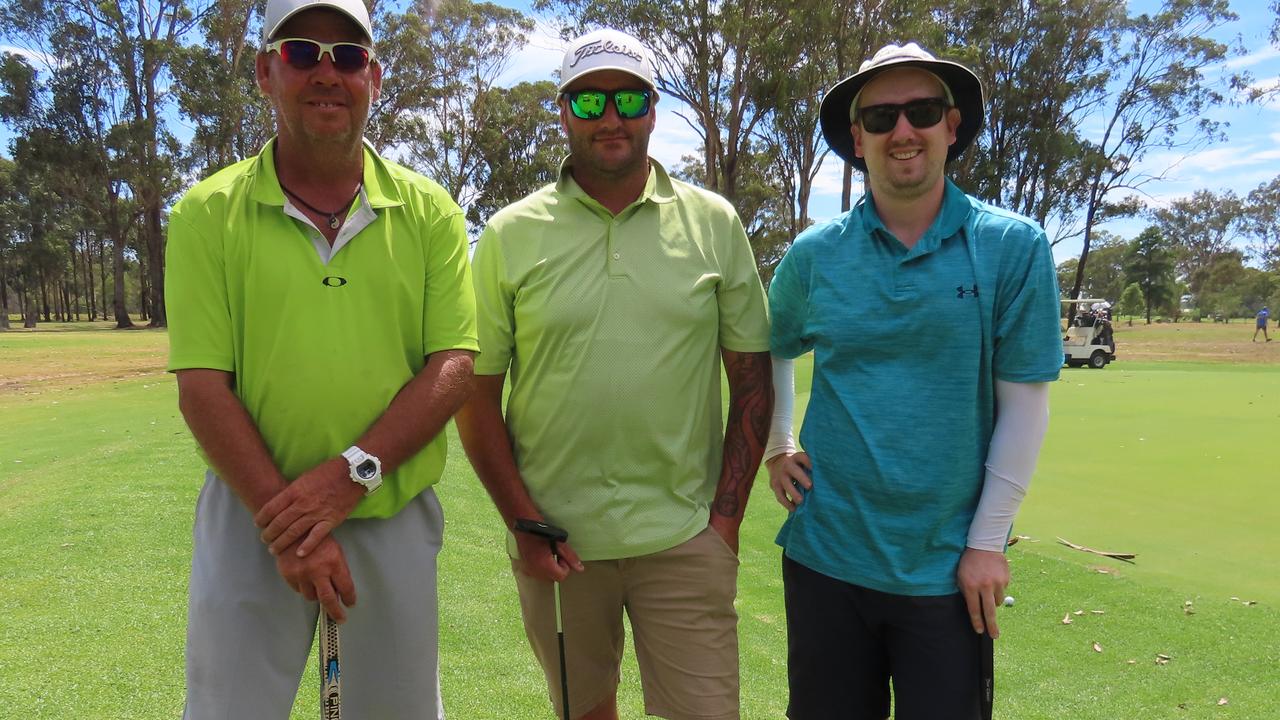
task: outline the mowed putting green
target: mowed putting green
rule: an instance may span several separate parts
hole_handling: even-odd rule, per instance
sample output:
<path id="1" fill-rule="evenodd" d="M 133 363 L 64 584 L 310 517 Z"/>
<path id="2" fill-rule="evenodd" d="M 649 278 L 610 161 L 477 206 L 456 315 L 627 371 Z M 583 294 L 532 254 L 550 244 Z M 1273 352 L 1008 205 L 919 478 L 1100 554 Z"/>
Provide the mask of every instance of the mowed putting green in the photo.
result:
<path id="1" fill-rule="evenodd" d="M 1280 611 L 1274 445 L 1280 418 L 1280 343 L 1236 345 L 1236 325 L 1120 330 L 1121 361 L 1103 371 L 1067 370 L 1053 389 L 1054 417 L 1042 462 L 1015 532 L 1029 537 L 1010 550 L 1017 604 L 1000 612 L 1004 637 L 997 643 L 997 714 L 1006 718 L 1276 718 L 1275 678 L 1280 676 Z M 176 408 L 173 380 L 163 370 L 166 336 L 156 331 L 14 332 L 0 333 L 0 606 L 0 704 L 6 716 L 30 718 L 172 718 L 180 715 L 190 524 L 202 466 Z M 451 458 L 439 490 L 448 517 L 440 580 L 442 678 L 448 716 L 466 720 L 551 718 L 542 681 L 522 635 L 498 518 L 450 434 Z M 743 718 L 782 718 L 785 711 L 785 626 L 774 534 L 783 514 L 759 478 L 743 529 L 740 599 Z M 1242 353 L 1233 363 L 1124 362 L 1126 336 L 1172 356 L 1216 359 Z M 644 706 L 630 658 L 619 695 L 623 718 L 641 718 Z M 310 663 L 292 718 L 316 717 L 316 674 Z M 1057 545 L 1056 535 L 1093 548 L 1138 553 L 1133 565 Z M 801 360 L 802 380 L 812 366 Z"/>
<path id="2" fill-rule="evenodd" d="M 1203 594 L 1280 603 L 1280 366 L 1266 365 L 1118 363 L 1100 371 L 1065 369 L 1052 391 L 1051 429 L 1031 491 L 1015 530 L 1049 544 L 1059 537 L 1096 549 L 1137 553 L 1137 562 L 1121 571 L 1170 587 Z"/>

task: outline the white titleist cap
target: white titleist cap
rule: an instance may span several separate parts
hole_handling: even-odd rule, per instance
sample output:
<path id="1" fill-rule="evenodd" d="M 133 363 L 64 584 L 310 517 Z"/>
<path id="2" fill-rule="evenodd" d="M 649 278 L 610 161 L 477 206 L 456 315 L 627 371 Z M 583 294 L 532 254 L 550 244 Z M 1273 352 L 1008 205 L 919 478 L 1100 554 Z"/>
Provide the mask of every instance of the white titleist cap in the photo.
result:
<path id="1" fill-rule="evenodd" d="M 648 51 L 640 41 L 631 36 L 616 30 L 602 28 L 575 39 L 567 49 L 562 63 L 560 92 L 581 76 L 594 72 L 606 70 L 615 70 L 630 74 L 641 80 L 651 89 L 656 89 L 651 69 L 651 63 Z"/>
<path id="2" fill-rule="evenodd" d="M 328 8 L 336 10 L 348 16 L 363 32 L 371 42 L 373 37 L 369 15 L 363 0 L 268 0 L 264 13 L 263 36 L 264 42 L 270 41 L 278 32 L 282 25 L 299 12 L 316 8 Z"/>

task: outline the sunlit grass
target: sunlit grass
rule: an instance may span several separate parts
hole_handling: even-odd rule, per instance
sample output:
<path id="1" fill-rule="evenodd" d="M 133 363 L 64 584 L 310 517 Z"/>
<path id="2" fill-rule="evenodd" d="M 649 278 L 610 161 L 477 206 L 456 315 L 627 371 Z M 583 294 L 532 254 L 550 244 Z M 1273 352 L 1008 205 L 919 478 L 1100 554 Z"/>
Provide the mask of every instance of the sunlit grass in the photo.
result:
<path id="1" fill-rule="evenodd" d="M 1046 450 L 1016 531 L 1032 538 L 1011 548 L 1016 606 L 1001 611 L 1003 637 L 998 643 L 997 714 L 1006 718 L 1274 718 L 1274 684 L 1280 670 L 1280 599 L 1276 509 L 1280 504 L 1270 457 L 1280 411 L 1277 372 L 1260 366 L 1118 363 L 1102 371 L 1066 370 L 1053 389 L 1054 417 Z M 149 331 L 84 333 L 84 344 L 66 342 L 64 333 L 0 334 L 0 359 L 28 376 L 47 376 L 64 366 L 81 366 L 83 380 L 0 388 L 0 608 L 0 715 L 27 718 L 178 718 L 183 696 L 182 657 L 191 520 L 202 467 L 177 410 L 174 384 L 163 368 L 164 334 Z M 439 491 L 448 517 L 440 580 L 442 674 L 448 716 L 465 720 L 551 718 L 541 677 L 524 638 L 498 518 L 451 437 L 451 457 Z M 782 718 L 786 703 L 785 636 L 778 549 L 771 541 L 783 514 L 759 479 L 743 529 L 740 592 L 743 718 Z M 634 662 L 627 660 L 620 697 L 624 718 L 643 715 Z M 1090 547 L 1139 553 L 1132 565 L 1057 546 L 1057 534 Z M 316 717 L 315 669 L 308 668 L 293 718 Z M 138 376 L 116 377 L 112 352 L 135 354 L 128 364 Z M 798 374 L 807 379 L 810 365 L 802 359 Z"/>

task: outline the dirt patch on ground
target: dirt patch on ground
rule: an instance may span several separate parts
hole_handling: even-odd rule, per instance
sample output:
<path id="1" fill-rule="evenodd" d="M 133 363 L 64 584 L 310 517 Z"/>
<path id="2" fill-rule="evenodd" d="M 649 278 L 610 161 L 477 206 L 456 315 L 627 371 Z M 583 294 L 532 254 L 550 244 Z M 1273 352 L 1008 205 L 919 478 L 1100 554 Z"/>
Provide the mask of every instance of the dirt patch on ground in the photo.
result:
<path id="1" fill-rule="evenodd" d="M 1255 324 L 1251 322 L 1212 323 L 1205 322 L 1157 323 L 1147 325 L 1137 322 L 1131 327 L 1120 321 L 1115 326 L 1118 361 L 1168 362 L 1211 362 L 1259 364 L 1280 364 L 1280 339 L 1275 332 L 1269 331 L 1275 342 L 1265 343 L 1260 333 L 1257 342 L 1251 342 Z"/>
<path id="2" fill-rule="evenodd" d="M 42 332 L 38 331 L 8 331 L 0 334 L 0 395 L 27 394 L 114 380 L 160 374 L 165 370 L 168 349 L 167 332 L 153 330 L 137 331 L 98 330 L 78 332 Z"/>

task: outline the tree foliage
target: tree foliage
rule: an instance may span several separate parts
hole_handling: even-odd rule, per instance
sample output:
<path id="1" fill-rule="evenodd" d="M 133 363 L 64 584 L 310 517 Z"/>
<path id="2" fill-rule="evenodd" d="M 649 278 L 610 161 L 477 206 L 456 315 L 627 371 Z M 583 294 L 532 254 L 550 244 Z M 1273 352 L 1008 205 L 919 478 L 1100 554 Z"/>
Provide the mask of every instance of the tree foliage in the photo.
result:
<path id="1" fill-rule="evenodd" d="M 1135 282 L 1126 286 L 1121 296 L 1117 308 L 1118 313 L 1129 316 L 1128 324 L 1132 326 L 1132 316 L 1146 313 L 1146 308 L 1141 286 Z"/>
<path id="2" fill-rule="evenodd" d="M 1146 312 L 1146 322 L 1150 325 L 1153 310 L 1158 307 L 1167 307 L 1177 300 L 1174 256 L 1166 240 L 1156 227 L 1147 227 L 1128 246 L 1124 262 L 1125 282 L 1138 285 L 1141 291 Z"/>
<path id="3" fill-rule="evenodd" d="M 1187 279 L 1191 292 L 1199 295 L 1209 275 L 1205 271 L 1226 253 L 1236 253 L 1233 249 L 1236 240 L 1240 238 L 1245 225 L 1242 202 L 1231 190 L 1218 194 L 1208 190 L 1198 190 L 1191 197 L 1175 200 L 1166 207 L 1154 210 L 1149 213 L 1155 225 L 1176 249 L 1179 274 Z"/>
<path id="4" fill-rule="evenodd" d="M 1119 199 L 1121 193 L 1138 191 L 1165 172 L 1145 170 L 1142 162 L 1156 149 L 1187 154 L 1223 137 L 1221 125 L 1206 114 L 1208 109 L 1225 102 L 1225 88 L 1217 87 L 1204 76 L 1207 68 L 1228 58 L 1231 48 L 1210 38 L 1212 31 L 1236 18 L 1225 0 L 1164 0 L 1157 13 L 1135 15 L 1118 24 L 1106 40 L 1112 51 L 1106 57 L 1105 68 L 1109 89 L 1089 118 L 1102 124 L 1103 130 L 1098 141 L 1085 141 L 1084 174 L 1088 189 L 1083 222 L 1083 247 L 1071 296 L 1077 296 L 1084 280 L 1094 227 L 1108 219 L 1134 213 L 1139 205 L 1130 195 Z"/>
<path id="5" fill-rule="evenodd" d="M 947 26 L 960 55 L 983 79 L 987 104 L 986 126 L 976 145 L 953 170 L 956 181 L 978 195 L 1056 230 L 1053 244 L 1080 234 L 1079 210 L 1089 199 L 1082 125 L 1099 107 L 1106 95 L 1108 40 L 1124 22 L 1125 3 L 1120 0 L 1020 0 L 1013 2 L 957 3 Z"/>
<path id="6" fill-rule="evenodd" d="M 1252 239 L 1250 250 L 1263 266 L 1272 270 L 1280 271 L 1280 175 L 1269 182 L 1260 185 L 1249 193 L 1246 200 L 1243 222 L 1248 234 Z"/>
<path id="7" fill-rule="evenodd" d="M 678 118 L 698 137 L 699 152 L 671 171 L 727 197 L 739 211 L 765 280 L 794 237 L 811 223 L 810 202 L 831 158 L 817 124 L 821 95 L 885 43 L 915 40 L 936 53 L 972 66 L 986 86 L 987 122 L 973 147 L 947 171 L 968 191 L 1036 220 L 1054 232 L 1053 242 L 1080 235 L 1084 250 L 1059 268 L 1064 289 L 1114 299 L 1123 292 L 1131 259 L 1126 243 L 1096 229 L 1108 219 L 1140 212 L 1143 187 L 1163 174 L 1153 158 L 1186 154 L 1224 136 L 1207 114 L 1233 87 L 1211 83 L 1206 73 L 1234 50 L 1208 38 L 1232 16 L 1225 0 L 1165 0 L 1151 13 L 1130 16 L 1124 0 L 951 0 L 930 4 L 898 0 L 745 0 L 735 3 L 649 0 L 537 0 L 536 9 L 551 12 L 564 38 L 603 25 L 636 34 L 653 49 L 662 109 L 683 102 Z M 269 107 L 255 88 L 254 61 L 261 37 L 262 0 L 0 0 L 0 29 L 19 51 L 0 58 L 0 118 L 12 132 L 11 167 L 0 164 L 0 309 L 20 305 L 26 321 L 85 312 L 129 325 L 132 311 L 162 326 L 165 209 L 185 187 L 220 167 L 257 152 L 275 130 Z M 365 134 L 381 152 L 436 179 L 461 203 L 473 234 L 498 208 L 555 179 L 564 148 L 550 79 L 504 87 L 501 80 L 525 47 L 535 23 L 520 10 L 474 0 L 400 0 L 396 4 L 371 2 L 385 84 Z M 1253 262 L 1280 272 L 1280 182 L 1279 178 L 1241 198 L 1205 190 L 1148 214 L 1177 264 L 1168 294 L 1176 303 L 1182 281 L 1198 300 L 1220 304 L 1233 292 L 1245 303 L 1260 292 Z M 856 184 L 849 165 L 841 164 L 841 203 L 847 210 Z M 1273 0 L 1273 43 L 1280 37 L 1280 2 Z M 1250 254 L 1234 265 L 1232 253 L 1247 239 Z"/>
<path id="8" fill-rule="evenodd" d="M 485 150 L 481 145 L 481 138 L 492 138 L 497 116 L 508 109 L 493 105 L 503 97 L 492 92 L 517 51 L 525 45 L 525 35 L 533 29 L 532 21 L 516 10 L 468 0 L 418 1 L 409 12 L 386 18 L 382 45 L 387 47 L 385 92 L 372 113 L 370 136 L 385 145 L 394 142 L 406 163 L 440 183 L 460 205 L 469 206 L 484 191 L 478 182 L 485 170 Z"/>

